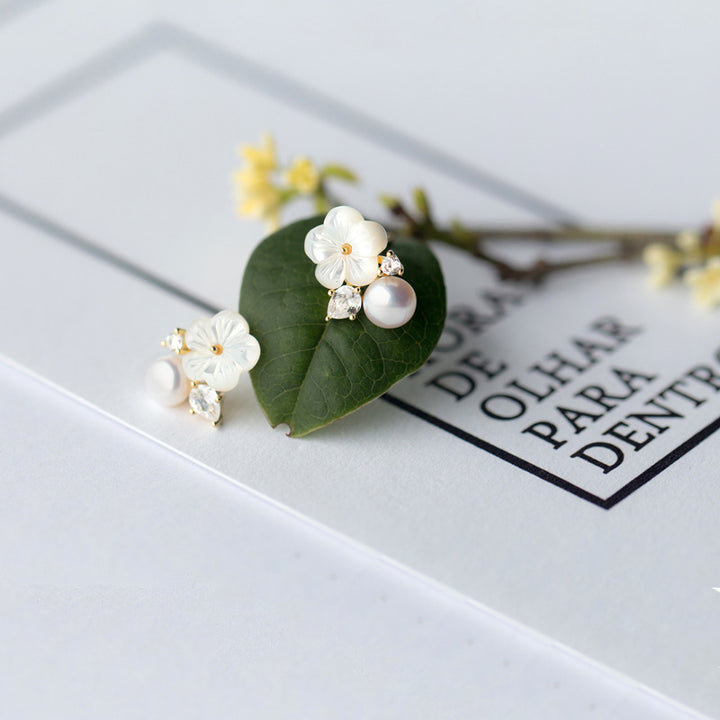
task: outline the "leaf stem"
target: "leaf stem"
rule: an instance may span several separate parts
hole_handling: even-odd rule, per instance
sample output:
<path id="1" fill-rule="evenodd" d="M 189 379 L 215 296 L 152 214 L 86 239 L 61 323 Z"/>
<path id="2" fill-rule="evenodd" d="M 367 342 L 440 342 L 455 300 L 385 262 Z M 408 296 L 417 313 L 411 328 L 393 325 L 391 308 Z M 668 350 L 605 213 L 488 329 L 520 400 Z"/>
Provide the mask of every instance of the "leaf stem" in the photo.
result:
<path id="1" fill-rule="evenodd" d="M 649 230 L 627 229 L 595 227 L 565 226 L 554 228 L 519 227 L 484 227 L 468 228 L 467 232 L 477 240 L 517 239 L 536 240 L 548 242 L 606 241 L 613 240 L 643 245 L 653 242 L 672 242 L 677 236 L 678 232 L 674 230 L 663 229 Z"/>
<path id="2" fill-rule="evenodd" d="M 396 227 L 389 227 L 388 231 L 425 241 L 431 240 L 450 245 L 469 253 L 474 257 L 491 265 L 501 279 L 537 284 L 553 273 L 576 268 L 613 262 L 626 261 L 638 258 L 646 246 L 652 243 L 671 243 L 677 238 L 677 231 L 668 229 L 629 229 L 571 226 L 563 226 L 555 228 L 517 227 L 465 227 L 458 223 L 446 227 L 438 226 L 429 214 L 417 218 L 396 198 L 388 206 L 390 211 L 401 223 Z M 577 260 L 553 262 L 541 258 L 526 266 L 516 266 L 493 255 L 485 246 L 487 241 L 504 239 L 528 240 L 546 243 L 563 242 L 601 242 L 616 241 L 616 247 L 596 256 Z"/>

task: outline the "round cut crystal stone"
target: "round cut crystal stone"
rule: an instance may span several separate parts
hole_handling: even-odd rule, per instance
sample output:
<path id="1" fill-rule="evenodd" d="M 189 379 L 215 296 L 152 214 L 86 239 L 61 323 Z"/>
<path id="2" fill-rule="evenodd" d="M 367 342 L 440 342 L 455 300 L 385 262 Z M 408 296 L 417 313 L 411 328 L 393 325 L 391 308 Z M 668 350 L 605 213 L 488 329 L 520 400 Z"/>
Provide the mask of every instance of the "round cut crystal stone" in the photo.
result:
<path id="1" fill-rule="evenodd" d="M 384 256 L 381 262 L 380 269 L 383 274 L 389 276 L 393 276 L 402 275 L 404 269 L 402 264 L 397 255 L 392 250 L 388 250 L 385 257 Z"/>
<path id="2" fill-rule="evenodd" d="M 328 304 L 327 317 L 334 319 L 345 319 L 357 315 L 362 306 L 362 299 L 359 290 L 353 286 L 343 285 L 335 290 L 332 295 Z"/>
<path id="3" fill-rule="evenodd" d="M 206 384 L 198 384 L 190 390 L 188 401 L 191 409 L 194 413 L 203 417 L 215 424 L 220 421 L 222 409 L 222 399 L 218 392 Z"/>
<path id="4" fill-rule="evenodd" d="M 185 340 L 184 333 L 179 331 L 175 331 L 165 339 L 165 346 L 174 352 L 179 353 L 185 348 Z"/>

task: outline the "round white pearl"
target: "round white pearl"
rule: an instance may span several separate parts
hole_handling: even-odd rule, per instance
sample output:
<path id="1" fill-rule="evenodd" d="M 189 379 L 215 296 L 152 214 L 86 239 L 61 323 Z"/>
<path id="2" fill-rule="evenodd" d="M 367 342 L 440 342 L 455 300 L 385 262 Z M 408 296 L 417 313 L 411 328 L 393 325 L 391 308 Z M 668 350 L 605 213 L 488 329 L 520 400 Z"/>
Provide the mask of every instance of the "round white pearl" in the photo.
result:
<path id="1" fill-rule="evenodd" d="M 172 406 L 180 404 L 188 397 L 190 390 L 190 382 L 184 373 L 182 367 L 181 358 L 174 354 L 157 359 L 151 364 L 145 376 L 145 383 L 147 391 L 154 400 L 163 405 Z"/>
<path id="2" fill-rule="evenodd" d="M 372 282 L 365 291 L 363 298 L 363 307 L 366 315 L 372 323 L 382 328 L 396 328 L 402 326 L 410 320 L 415 312 L 417 300 L 415 292 L 411 285 L 401 278 L 393 276 L 383 276 Z"/>

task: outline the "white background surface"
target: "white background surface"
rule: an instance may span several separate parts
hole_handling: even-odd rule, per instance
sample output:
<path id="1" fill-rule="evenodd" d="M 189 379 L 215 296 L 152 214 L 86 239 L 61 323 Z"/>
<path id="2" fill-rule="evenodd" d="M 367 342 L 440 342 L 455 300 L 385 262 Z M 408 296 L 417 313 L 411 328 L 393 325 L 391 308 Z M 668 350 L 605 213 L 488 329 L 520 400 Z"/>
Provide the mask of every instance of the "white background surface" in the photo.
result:
<path id="1" fill-rule="evenodd" d="M 670 719 L 688 716 L 620 681 L 423 582 L 288 515 L 20 373 L 0 365 L 3 476 L 0 492 L 0 641 L 0 716 L 4 718 L 307 718 L 560 718 Z"/>
<path id="2" fill-rule="evenodd" d="M 488 614 L 453 599 L 233 488 L 176 456 L 5 368 L 2 464 L 9 469 L 0 504 L 4 577 L 2 626 L 5 668 L 0 680 L 8 689 L 10 716 L 129 717 L 141 715 L 286 717 L 301 710 L 305 717 L 581 717 L 583 712 L 595 717 L 660 717 L 658 707 L 637 691 L 495 621 Z M 653 219 L 676 222 L 701 216 L 716 190 L 703 157 L 715 157 L 716 96 L 706 94 L 714 72 L 703 60 L 712 5 L 684 5 L 683 15 L 692 33 L 677 32 L 678 5 L 654 6 L 653 14 L 601 11 L 592 17 L 558 5 L 554 15 L 536 18 L 531 7 L 484 6 L 482 23 L 469 23 L 478 10 L 463 3 L 441 13 L 408 8 L 298 7 L 289 4 L 274 12 L 227 5 L 213 12 L 174 7 L 164 14 L 364 109 L 379 107 L 393 124 L 591 216 L 614 220 Z M 11 107 L 60 72 L 145 24 L 155 13 L 142 4 L 102 8 L 56 0 L 10 18 L 0 30 L 1 107 Z M 672 84 L 671 109 L 704 102 L 701 118 L 665 111 L 656 133 L 635 128 L 631 110 L 650 101 L 667 104 L 657 83 L 674 56 L 665 49 L 674 37 L 688 69 L 700 65 L 699 81 Z M 52 163 L 42 209 L 79 186 L 70 156 L 60 164 L 76 182 L 58 183 Z M 5 162 L 6 186 L 36 201 L 38 188 Z M 476 72 L 466 97 L 443 79 L 464 74 L 469 51 Z M 667 607 L 683 612 L 683 592 L 711 591 L 710 573 L 695 589 L 672 587 Z M 60 202 L 57 209 L 81 223 L 94 216 L 81 204 Z M 421 543 L 418 549 L 442 578 L 444 561 Z M 543 141 L 537 143 L 524 104 L 537 109 Z M 579 56 L 590 64 L 590 72 L 557 73 Z M 477 91 L 488 95 L 495 112 L 477 112 Z M 519 607 L 534 584 L 518 582 L 514 589 Z M 314 27 L 312 44 L 296 29 L 303 21 Z M 508 140 L 507 117 L 522 118 L 512 137 Z M 712 533 L 714 516 L 710 504 L 702 522 Z M 609 140 L 608 152 L 597 152 L 597 134 Z M 689 177 L 674 170 L 695 157 Z M 691 458 L 681 475 L 699 472 Z M 682 523 L 697 523 L 691 505 Z M 625 113 L 608 112 L 622 97 Z M 430 38 L 438 38 L 437 50 L 423 50 Z M 668 139 L 660 156 L 656 134 Z M 602 37 L 615 52 L 601 53 Z M 475 111 L 463 113 L 460 97 Z M 56 152 L 66 152 L 60 133 Z M 136 336 L 121 340 L 134 348 Z M 544 68 L 528 77 L 527 67 Z"/>

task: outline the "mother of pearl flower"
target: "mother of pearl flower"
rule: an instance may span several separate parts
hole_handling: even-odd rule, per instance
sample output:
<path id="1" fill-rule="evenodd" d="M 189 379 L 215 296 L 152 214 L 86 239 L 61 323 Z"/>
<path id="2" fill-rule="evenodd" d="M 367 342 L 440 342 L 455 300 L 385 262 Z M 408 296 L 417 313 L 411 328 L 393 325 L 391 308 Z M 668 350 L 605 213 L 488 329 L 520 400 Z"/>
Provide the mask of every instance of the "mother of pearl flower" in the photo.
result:
<path id="1" fill-rule="evenodd" d="M 216 391 L 223 392 L 233 389 L 238 383 L 241 374 L 253 368 L 260 357 L 260 347 L 256 338 L 249 333 L 249 327 L 243 316 L 233 310 L 223 310 L 211 318 L 204 318 L 196 321 L 185 331 L 185 342 L 189 351 L 181 356 L 184 372 L 190 380 L 205 383 Z"/>
<path id="2" fill-rule="evenodd" d="M 384 228 L 376 222 L 364 220 L 363 216 L 356 210 L 347 206 L 338 206 L 329 211 L 322 225 L 315 227 L 307 233 L 304 246 L 305 252 L 316 265 L 315 276 L 322 285 L 331 290 L 339 288 L 344 282 L 353 286 L 360 287 L 370 284 L 378 275 L 378 256 L 387 246 L 387 234 Z"/>

